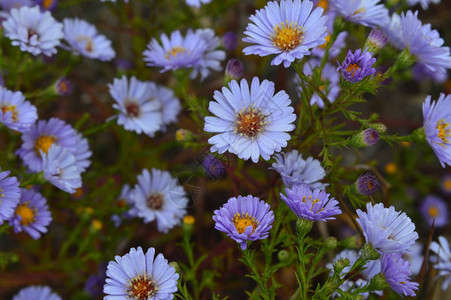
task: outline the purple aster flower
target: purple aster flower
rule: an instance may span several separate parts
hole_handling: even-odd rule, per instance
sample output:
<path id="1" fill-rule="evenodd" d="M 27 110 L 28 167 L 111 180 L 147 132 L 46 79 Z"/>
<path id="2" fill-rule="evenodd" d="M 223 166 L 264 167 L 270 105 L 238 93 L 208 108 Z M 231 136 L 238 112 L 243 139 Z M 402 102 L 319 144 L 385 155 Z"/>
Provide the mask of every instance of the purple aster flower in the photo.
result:
<path id="1" fill-rule="evenodd" d="M 375 53 L 379 51 L 385 46 L 388 39 L 386 35 L 381 31 L 376 29 L 372 29 L 365 43 L 364 48 L 365 49 L 369 52 Z"/>
<path id="2" fill-rule="evenodd" d="M 222 40 L 222 44 L 223 46 L 226 50 L 231 52 L 235 50 L 237 46 L 238 40 L 237 34 L 235 32 L 231 31 L 227 31 L 223 36 Z"/>
<path id="3" fill-rule="evenodd" d="M 367 196 L 373 195 L 375 193 L 380 189 L 381 183 L 379 179 L 373 174 L 370 171 L 359 176 L 358 180 L 355 183 L 356 190 L 357 190 L 359 194 Z"/>
<path id="4" fill-rule="evenodd" d="M 342 73 L 343 78 L 350 82 L 355 83 L 360 81 L 367 76 L 373 75 L 377 70 L 371 66 L 376 62 L 376 58 L 373 58 L 371 52 L 362 51 L 361 49 L 357 49 L 353 54 L 350 49 L 345 59 L 341 65 L 336 69 Z"/>
<path id="5" fill-rule="evenodd" d="M 220 209 L 214 211 L 213 219 L 215 222 L 215 229 L 223 232 L 240 244 L 242 249 L 247 249 L 247 241 L 253 241 L 261 239 L 266 239 L 268 236 L 274 220 L 274 215 L 268 204 L 256 197 L 250 195 L 246 196 L 231 197 Z"/>
<path id="6" fill-rule="evenodd" d="M 40 7 L 42 11 L 51 11 L 55 9 L 58 3 L 58 0 L 34 0 L 35 4 L 40 6 Z"/>
<path id="7" fill-rule="evenodd" d="M 119 125 L 123 125 L 126 130 L 137 132 L 139 134 L 144 133 L 152 136 L 157 131 L 161 129 L 162 123 L 161 105 L 159 101 L 153 101 L 156 95 L 153 94 L 154 85 L 150 86 L 148 82 L 142 82 L 133 77 L 128 81 L 124 75 L 121 79 L 114 79 L 113 84 L 108 84 L 110 94 L 116 102 L 112 107 L 120 111 L 118 115 L 117 122 Z"/>
<path id="8" fill-rule="evenodd" d="M 432 71 L 422 63 L 417 63 L 413 66 L 412 70 L 412 74 L 413 78 L 419 82 L 421 82 L 428 78 L 432 80 L 436 83 L 438 84 L 446 82 L 448 78 L 448 73 L 446 69 L 441 68 L 436 70 L 437 71 Z"/>
<path id="9" fill-rule="evenodd" d="M 78 166 L 76 158 L 70 151 L 70 150 L 59 145 L 53 144 L 48 150 L 46 154 L 41 150 L 44 178 L 52 184 L 62 190 L 72 194 L 75 193 L 76 189 L 82 187 L 81 172 Z"/>
<path id="10" fill-rule="evenodd" d="M 5 36 L 11 39 L 14 46 L 20 46 L 21 51 L 31 52 L 35 56 L 42 54 L 50 56 L 58 52 L 56 47 L 60 45 L 60 41 L 63 37 L 62 29 L 63 25 L 59 23 L 51 16 L 50 12 L 41 12 L 38 6 L 30 7 L 24 6 L 18 9 L 12 9 L 9 16 L 2 24 L 5 31 Z"/>
<path id="11" fill-rule="evenodd" d="M 407 48 L 412 56 L 414 56 L 417 62 L 421 62 L 422 64 L 433 72 L 437 71 L 442 72 L 447 69 L 451 68 L 451 64 L 450 47 L 443 47 L 444 41 L 440 36 L 437 30 L 432 30 L 430 24 L 422 25 L 422 22 L 418 18 L 418 12 L 413 13 L 409 11 L 401 16 L 401 28 L 404 48 Z"/>
<path id="12" fill-rule="evenodd" d="M 209 105 L 209 111 L 215 115 L 205 117 L 204 131 L 218 133 L 207 141 L 213 145 L 210 150 L 221 154 L 227 151 L 236 154 L 240 158 L 246 160 L 250 158 L 256 163 L 261 155 L 267 161 L 274 152 L 281 151 L 281 148 L 286 146 L 290 136 L 286 131 L 291 131 L 295 128 L 292 123 L 296 118 L 289 98 L 285 91 L 280 91 L 274 95 L 274 83 L 266 80 L 260 82 L 258 78 L 254 77 L 250 89 L 246 80 L 242 79 L 239 85 L 235 79 L 229 83 L 229 88 L 223 87 L 221 92 L 215 90 L 214 97 L 215 101 L 211 101 Z"/>
<path id="13" fill-rule="evenodd" d="M 443 168 L 447 164 L 451 167 L 451 99 L 451 95 L 440 94 L 439 100 L 431 103 L 431 96 L 427 96 L 423 105 L 423 126 L 426 140 L 434 151 Z"/>
<path id="14" fill-rule="evenodd" d="M 376 144 L 379 140 L 380 139 L 380 135 L 378 131 L 372 128 L 368 128 L 362 132 L 363 136 L 363 140 L 367 147 L 368 146 L 372 146 Z"/>
<path id="15" fill-rule="evenodd" d="M 220 45 L 220 41 L 219 37 L 217 37 L 212 29 L 206 28 L 208 29 L 197 29 L 194 33 L 198 35 L 204 40 L 207 45 L 206 51 L 202 54 L 202 59 L 198 63 L 193 65 L 193 70 L 189 77 L 192 79 L 196 78 L 200 74 L 202 81 L 210 74 L 210 69 L 216 71 L 221 71 L 221 61 L 225 59 L 226 55 L 225 51 L 221 50 L 217 50 L 218 46 Z"/>
<path id="16" fill-rule="evenodd" d="M 414 6 L 418 4 L 421 4 L 422 9 L 426 10 L 430 6 L 428 5 L 432 3 L 437 4 L 438 4 L 442 1 L 440 0 L 407 0 L 407 4 L 410 6 Z"/>
<path id="17" fill-rule="evenodd" d="M 89 150 L 89 146 L 86 139 L 69 125 L 57 118 L 52 118 L 49 120 L 40 120 L 28 131 L 22 134 L 21 138 L 23 142 L 20 149 L 16 150 L 16 154 L 20 156 L 30 171 L 35 172 L 40 172 L 43 170 L 42 159 L 40 152 L 47 153 L 50 147 L 54 144 L 56 144 L 68 149 L 76 158 L 80 172 L 84 172 L 86 168 L 91 164 L 89 159 L 92 154 Z"/>
<path id="18" fill-rule="evenodd" d="M 347 20 L 354 23 L 359 24 L 370 27 L 380 26 L 389 22 L 389 13 L 384 4 L 378 4 L 381 0 L 336 0 L 330 2 L 336 12 Z"/>
<path id="19" fill-rule="evenodd" d="M 427 195 L 420 205 L 420 211 L 423 217 L 431 227 L 434 221 L 434 226 L 437 228 L 443 227 L 448 224 L 448 206 L 446 202 L 442 199 L 438 197 L 431 195 Z"/>
<path id="20" fill-rule="evenodd" d="M 248 35 L 242 40 L 255 45 L 242 49 L 245 55 L 255 54 L 261 56 L 265 56 L 273 54 L 278 54 L 272 61 L 270 65 L 279 65 L 283 63 L 284 67 L 288 68 L 295 59 L 300 59 L 310 54 L 310 49 L 325 43 L 327 34 L 325 24 L 328 17 L 322 16 L 323 10 L 321 7 L 313 8 L 313 3 L 309 0 L 281 0 L 280 3 L 277 1 L 268 2 L 265 8 L 258 10 L 255 15 L 250 16 L 251 23 L 246 27 L 245 35 Z"/>
<path id="21" fill-rule="evenodd" d="M 184 38 L 179 31 L 172 31 L 170 38 L 165 34 L 161 34 L 161 39 L 162 47 L 154 37 L 147 46 L 147 49 L 143 52 L 144 60 L 148 66 L 153 66 L 162 68 L 161 73 L 169 70 L 176 70 L 180 68 L 188 68 L 193 67 L 201 63 L 203 56 L 209 47 L 208 43 L 201 35 L 189 30 Z"/>
<path id="22" fill-rule="evenodd" d="M 277 171 L 281 176 L 286 187 L 291 187 L 294 185 L 307 184 L 312 189 L 324 189 L 329 184 L 324 184 L 319 181 L 325 178 L 326 173 L 319 160 L 309 157 L 305 160 L 303 159 L 301 154 L 296 150 L 291 151 L 286 153 L 276 154 L 275 157 L 276 162 L 272 164 L 271 168 Z"/>
<path id="23" fill-rule="evenodd" d="M 21 132 L 25 132 L 29 130 L 33 125 L 38 118 L 37 111 L 36 107 L 32 105 L 29 101 L 25 101 L 24 95 L 20 92 L 12 92 L 1 86 L 0 87 L 0 122 L 2 123 L 11 129 Z"/>
<path id="24" fill-rule="evenodd" d="M 215 178 L 221 177 L 225 173 L 225 169 L 221 161 L 211 154 L 208 154 L 203 158 L 202 165 L 208 177 Z"/>
<path id="25" fill-rule="evenodd" d="M 8 177 L 11 171 L 4 171 L 0 173 L 0 225 L 2 225 L 4 221 L 8 220 L 12 216 L 17 205 L 19 203 L 20 195 L 19 183 L 16 177 Z"/>
<path id="26" fill-rule="evenodd" d="M 20 192 L 21 194 L 19 203 L 15 209 L 14 215 L 9 219 L 9 223 L 14 227 L 14 232 L 16 233 L 24 231 L 34 239 L 39 239 L 42 233 L 47 233 L 47 226 L 51 223 L 52 219 L 46 200 L 40 193 L 33 190 L 21 189 Z"/>
<path id="27" fill-rule="evenodd" d="M 69 49 L 78 55 L 81 55 L 86 57 L 103 61 L 111 61 L 115 56 L 115 52 L 111 45 L 111 41 L 107 39 L 104 35 L 98 34 L 97 30 L 94 26 L 87 22 L 78 18 L 70 19 L 63 19 L 64 27 L 64 37 L 69 45 Z"/>
<path id="28" fill-rule="evenodd" d="M 444 176 L 443 174 L 440 184 L 440 186 L 443 193 L 448 196 L 451 195 L 451 174 L 445 174 Z"/>
<path id="29" fill-rule="evenodd" d="M 16 294 L 13 298 L 13 300 L 27 300 L 31 299 L 36 300 L 62 300 L 62 298 L 57 294 L 52 291 L 50 287 L 46 286 L 40 286 L 36 285 L 34 286 L 29 286 L 20 290 L 18 294 Z"/>
<path id="30" fill-rule="evenodd" d="M 319 189 L 310 190 L 312 189 L 306 183 L 301 185 L 294 185 L 293 187 L 285 189 L 286 195 L 280 194 L 281 197 L 289 207 L 297 216 L 297 217 L 311 221 L 325 221 L 335 219 L 334 216 L 342 213 L 338 206 L 338 202 L 333 198 L 328 198 L 331 195 Z"/>
<path id="31" fill-rule="evenodd" d="M 226 67 L 225 74 L 225 75 L 231 79 L 233 79 L 237 80 L 241 78 L 243 74 L 244 70 L 244 66 L 242 62 L 240 60 L 233 58 L 231 58 L 228 62 Z"/>
<path id="32" fill-rule="evenodd" d="M 206 4 L 211 2 L 213 0 L 186 0 L 186 3 L 187 5 L 199 8 L 201 5 L 202 4 Z"/>
<path id="33" fill-rule="evenodd" d="M 436 255 L 431 255 L 430 259 L 433 264 L 434 268 L 439 271 L 438 277 L 443 277 L 443 279 L 441 287 L 443 291 L 447 290 L 451 282 L 451 251 L 448 240 L 443 236 L 439 236 L 438 239 L 439 243 L 435 242 L 435 241 L 431 243 L 430 247 L 430 251 Z"/>
<path id="34" fill-rule="evenodd" d="M 73 91 L 73 85 L 71 81 L 65 77 L 60 77 L 56 82 L 54 86 L 54 88 L 56 92 L 59 96 L 66 96 L 70 95 Z"/>
<path id="35" fill-rule="evenodd" d="M 174 299 L 174 294 L 177 290 L 177 282 L 179 275 L 173 267 L 169 265 L 167 260 L 162 254 L 158 254 L 155 258 L 155 248 L 149 248 L 145 254 L 140 246 L 136 249 L 131 247 L 130 252 L 122 256 L 116 256 L 114 261 L 109 262 L 106 274 L 107 276 L 103 291 L 106 295 L 103 299 L 108 300 L 132 298 L 136 299 Z"/>
<path id="36" fill-rule="evenodd" d="M 173 91 L 167 87 L 156 84 L 152 82 L 147 82 L 151 95 L 151 99 L 155 99 L 160 105 L 159 111 L 161 112 L 162 120 L 162 131 L 165 131 L 167 126 L 172 123 L 177 122 L 177 115 L 181 112 L 182 108 L 180 101 L 175 95 Z"/>
<path id="37" fill-rule="evenodd" d="M 359 209 L 356 211 L 358 216 L 357 221 L 362 228 L 367 243 L 371 244 L 379 253 L 402 252 L 408 252 L 410 248 L 418 238 L 418 235 L 415 231 L 415 225 L 406 214 L 395 211 L 394 207 L 385 208 L 382 203 L 374 204 L 368 203 L 366 204 L 367 212 L 363 212 Z"/>
<path id="38" fill-rule="evenodd" d="M 410 281 L 411 272 L 410 269 L 410 264 L 401 257 L 401 253 L 386 253 L 381 256 L 381 270 L 387 282 L 393 290 L 402 296 L 415 296 L 419 285 L 418 283 Z"/>
<path id="39" fill-rule="evenodd" d="M 183 217 L 186 213 L 186 209 L 188 202 L 184 188 L 178 184 L 177 179 L 173 178 L 168 171 L 152 169 L 151 173 L 145 168 L 138 177 L 138 184 L 135 184 L 133 201 L 137 216 L 143 218 L 146 224 L 156 219 L 158 231 L 166 233 L 175 226 L 180 224 Z"/>

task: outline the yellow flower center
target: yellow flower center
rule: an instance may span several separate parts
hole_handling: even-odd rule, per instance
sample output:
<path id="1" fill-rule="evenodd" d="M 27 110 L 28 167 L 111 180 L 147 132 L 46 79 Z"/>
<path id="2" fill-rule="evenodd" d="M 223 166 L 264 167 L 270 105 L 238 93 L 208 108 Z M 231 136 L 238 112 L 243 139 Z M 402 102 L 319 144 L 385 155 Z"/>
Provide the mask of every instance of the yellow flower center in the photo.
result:
<path id="1" fill-rule="evenodd" d="M 254 232 L 258 225 L 258 221 L 256 221 L 254 217 L 253 217 L 247 213 L 246 213 L 242 215 L 240 213 L 236 213 L 233 218 L 232 221 L 233 222 L 238 233 L 240 234 L 244 233 L 246 229 L 249 225 L 253 227 L 252 233 L 250 234 L 254 233 Z"/>
<path id="2" fill-rule="evenodd" d="M 356 71 L 360 69 L 359 65 L 357 64 L 350 64 L 346 69 L 347 72 L 351 73 L 351 76 L 354 77 Z"/>
<path id="3" fill-rule="evenodd" d="M 396 164 L 392 162 L 390 162 L 385 165 L 385 172 L 389 174 L 395 174 L 397 172 L 398 168 Z"/>
<path id="4" fill-rule="evenodd" d="M 313 208 L 316 203 L 320 202 L 320 200 L 318 199 L 314 199 L 313 202 L 312 200 L 312 196 L 310 195 L 309 195 L 307 200 L 307 198 L 305 195 L 302 200 L 305 204 L 306 203 L 308 202 L 306 201 L 312 201 L 312 205 L 311 206 L 310 211 L 314 212 L 313 211 Z M 323 209 L 322 207 L 321 209 L 313 213 L 317 213 L 322 211 Z"/>
<path id="5" fill-rule="evenodd" d="M 297 47 L 304 39 L 304 33 L 301 26 L 299 26 L 295 23 L 286 21 L 287 22 L 282 22 L 273 28 L 274 32 L 272 36 L 272 40 L 275 46 L 282 50 L 286 51 L 290 51 Z"/>
<path id="6" fill-rule="evenodd" d="M 0 106 L 1 111 L 5 114 L 8 112 L 12 112 L 12 117 L 13 121 L 17 121 L 18 112 L 16 110 L 17 105 L 8 105 L 10 106 L 2 105 L 4 106 Z"/>
<path id="7" fill-rule="evenodd" d="M 31 223 L 35 221 L 35 212 L 36 210 L 31 209 L 28 205 L 28 203 L 24 203 L 24 204 L 17 206 L 15 213 L 20 216 L 21 216 L 21 224 L 25 226 L 27 226 L 31 224 Z"/>
<path id="8" fill-rule="evenodd" d="M 317 5 L 318 7 L 322 7 L 324 10 L 325 12 L 328 8 L 328 0 L 319 0 Z"/>
<path id="9" fill-rule="evenodd" d="M 248 107 L 247 109 L 241 110 L 238 114 L 237 112 L 235 127 L 235 132 L 239 133 L 240 135 L 244 135 L 252 139 L 256 137 L 263 129 L 266 124 L 267 124 L 265 120 L 267 118 L 261 112 L 252 107 Z"/>
<path id="10" fill-rule="evenodd" d="M 53 0 L 44 0 L 42 3 L 44 8 L 48 9 L 52 4 L 53 2 Z"/>
<path id="11" fill-rule="evenodd" d="M 330 34 L 328 34 L 325 38 L 325 43 L 324 43 L 318 47 L 325 49 L 323 48 L 327 48 L 326 47 L 330 41 Z"/>
<path id="12" fill-rule="evenodd" d="M 446 179 L 443 183 L 443 187 L 446 191 L 450 191 L 451 189 L 451 179 Z M 1 189 L 0 191 L 1 193 Z"/>
<path id="13" fill-rule="evenodd" d="M 433 218 L 435 218 L 438 214 L 438 210 L 435 206 L 431 206 L 428 210 L 429 215 Z"/>
<path id="14" fill-rule="evenodd" d="M 36 140 L 35 145 L 35 149 L 39 156 L 40 154 L 40 150 L 46 154 L 47 154 L 50 147 L 56 142 L 56 138 L 55 138 L 51 136 L 42 135 Z"/>
<path id="15" fill-rule="evenodd" d="M 180 53 L 186 53 L 187 51 L 187 49 L 179 46 L 175 47 L 174 46 L 171 50 L 167 51 L 165 57 L 167 58 L 165 59 L 170 59 L 170 56 L 175 57 Z"/>
<path id="16" fill-rule="evenodd" d="M 3 190 L 0 186 L 0 198 L 2 198 L 5 196 L 4 193 L 1 192 L 4 192 L 4 188 Z M 0 205 L 1 203 L 1 199 L 0 200 Z"/>
<path id="17" fill-rule="evenodd" d="M 131 279 L 128 284 L 128 297 L 135 300 L 146 300 L 154 296 L 158 290 L 158 288 L 155 284 L 155 282 L 144 273 L 143 275 L 139 275 Z"/>
<path id="18" fill-rule="evenodd" d="M 439 131 L 437 136 L 442 140 L 442 143 L 439 144 L 442 146 L 444 146 L 444 144 L 448 144 L 449 143 L 448 138 L 449 137 L 451 136 L 451 130 L 449 127 L 450 124 L 445 122 L 445 120 L 443 119 L 439 121 L 438 120 L 436 128 Z"/>

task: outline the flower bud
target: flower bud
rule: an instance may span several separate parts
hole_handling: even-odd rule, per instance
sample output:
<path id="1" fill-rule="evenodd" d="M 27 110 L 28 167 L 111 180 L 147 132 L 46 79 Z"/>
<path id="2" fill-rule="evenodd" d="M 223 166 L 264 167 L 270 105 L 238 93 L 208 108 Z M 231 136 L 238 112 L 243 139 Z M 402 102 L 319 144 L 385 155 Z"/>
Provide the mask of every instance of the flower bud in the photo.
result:
<path id="1" fill-rule="evenodd" d="M 349 266 L 350 266 L 350 260 L 347 258 L 339 258 L 333 265 L 334 271 L 336 274 L 340 274 L 343 270 L 345 268 Z"/>
<path id="2" fill-rule="evenodd" d="M 185 230 L 192 230 L 194 225 L 195 219 L 192 215 L 186 215 L 183 219 L 183 223 L 182 228 Z"/>
<path id="3" fill-rule="evenodd" d="M 380 254 L 369 244 L 366 243 L 362 248 L 360 258 L 359 256 L 359 260 L 361 259 L 366 262 L 366 261 L 371 260 L 376 260 L 380 258 Z"/>
<path id="4" fill-rule="evenodd" d="M 280 250 L 278 254 L 278 258 L 280 262 L 284 262 L 288 260 L 289 256 L 290 256 L 288 251 L 286 250 Z"/>
<path id="5" fill-rule="evenodd" d="M 379 140 L 380 136 L 378 131 L 372 128 L 367 128 L 369 129 L 364 130 L 357 134 L 351 137 L 348 143 L 348 145 L 356 147 L 367 147 L 375 145 Z"/>
<path id="6" fill-rule="evenodd" d="M 384 124 L 380 123 L 374 123 L 370 125 L 371 127 L 372 128 L 376 130 L 377 132 L 381 133 L 385 133 L 387 129 L 387 128 Z"/>
<path id="7" fill-rule="evenodd" d="M 226 67 L 225 74 L 229 79 L 233 79 L 237 80 L 241 78 L 243 74 L 244 70 L 244 66 L 243 64 L 240 60 L 233 58 L 231 58 L 228 62 Z"/>
<path id="8" fill-rule="evenodd" d="M 225 171 L 225 169 L 221 161 L 214 156 L 213 154 L 208 154 L 210 155 L 207 155 L 203 158 L 202 165 L 207 175 L 211 178 L 217 179 L 223 175 Z"/>
<path id="9" fill-rule="evenodd" d="M 324 243 L 324 247 L 329 250 L 332 250 L 336 248 L 338 243 L 336 238 L 334 237 L 329 237 L 325 239 Z"/>
<path id="10" fill-rule="evenodd" d="M 358 194 L 368 196 L 372 195 L 377 191 L 378 191 L 381 185 L 381 183 L 379 179 L 373 174 L 369 172 L 368 173 L 362 174 L 355 183 L 354 186 L 353 190 L 357 192 Z"/>
<path id="11" fill-rule="evenodd" d="M 380 31 L 376 29 L 372 29 L 365 43 L 363 48 L 370 52 L 373 52 L 373 56 L 374 55 L 382 49 L 386 44 L 387 40 L 387 36 L 385 35 Z"/>
<path id="12" fill-rule="evenodd" d="M 178 129 L 176 133 L 176 140 L 179 142 L 188 142 L 193 140 L 194 138 L 194 134 L 190 131 L 186 129 Z"/>
<path id="13" fill-rule="evenodd" d="M 298 218 L 296 222 L 296 228 L 298 236 L 299 237 L 303 237 L 308 233 L 310 232 L 313 226 L 313 221 L 307 220 L 302 218 Z"/>
<path id="14" fill-rule="evenodd" d="M 170 261 L 172 262 L 169 262 L 169 265 L 173 267 L 175 269 L 176 273 L 179 273 L 180 275 L 180 267 L 178 263 L 174 261 Z"/>
<path id="15" fill-rule="evenodd" d="M 383 290 L 389 286 L 383 274 L 379 273 L 371 278 L 370 282 L 367 289 L 369 291 L 378 291 Z"/>

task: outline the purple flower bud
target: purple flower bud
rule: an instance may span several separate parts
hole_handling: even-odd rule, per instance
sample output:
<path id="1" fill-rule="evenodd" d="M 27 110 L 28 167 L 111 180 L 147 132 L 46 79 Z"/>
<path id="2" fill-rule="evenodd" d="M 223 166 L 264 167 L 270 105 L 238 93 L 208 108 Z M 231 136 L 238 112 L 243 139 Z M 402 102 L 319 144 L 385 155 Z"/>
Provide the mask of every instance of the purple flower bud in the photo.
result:
<path id="1" fill-rule="evenodd" d="M 376 70 L 372 66 L 376 61 L 376 59 L 372 57 L 372 53 L 364 51 L 363 54 L 361 49 L 357 49 L 353 54 L 350 49 L 343 63 L 336 69 L 342 74 L 343 78 L 350 82 L 355 83 L 361 81 L 365 77 L 374 74 Z"/>
<path id="2" fill-rule="evenodd" d="M 237 43 L 238 39 L 236 33 L 232 31 L 227 31 L 223 36 L 223 40 L 222 40 L 224 48 L 228 51 L 232 52 L 233 51 L 234 51 L 237 46 Z"/>
<path id="3" fill-rule="evenodd" d="M 212 178 L 217 178 L 223 175 L 225 170 L 225 169 L 221 161 L 217 159 L 214 155 L 208 154 L 210 155 L 205 156 L 202 162 L 202 165 L 207 175 Z"/>
<path id="4" fill-rule="evenodd" d="M 364 195 L 369 196 L 373 194 L 378 190 L 379 190 L 381 183 L 377 177 L 373 174 L 369 172 L 368 173 L 362 174 L 358 179 L 355 184 L 357 190 L 360 194 Z"/>
<path id="5" fill-rule="evenodd" d="M 368 146 L 372 146 L 376 144 L 379 140 L 380 137 L 379 132 L 372 128 L 369 128 L 363 131 L 363 139 L 366 145 Z"/>
<path id="6" fill-rule="evenodd" d="M 237 80 L 241 78 L 244 70 L 244 66 L 242 62 L 240 60 L 233 58 L 228 61 L 225 72 L 226 76 L 228 76 L 233 79 Z"/>
<path id="7" fill-rule="evenodd" d="M 387 36 L 385 35 L 380 31 L 376 29 L 373 29 L 370 33 L 365 44 L 364 49 L 368 49 L 366 50 L 373 53 L 373 54 L 377 52 L 385 46 L 387 41 Z"/>
<path id="8" fill-rule="evenodd" d="M 73 91 L 73 85 L 71 81 L 65 77 L 60 77 L 62 78 L 58 79 L 54 86 L 56 93 L 61 96 L 66 96 L 70 95 Z"/>

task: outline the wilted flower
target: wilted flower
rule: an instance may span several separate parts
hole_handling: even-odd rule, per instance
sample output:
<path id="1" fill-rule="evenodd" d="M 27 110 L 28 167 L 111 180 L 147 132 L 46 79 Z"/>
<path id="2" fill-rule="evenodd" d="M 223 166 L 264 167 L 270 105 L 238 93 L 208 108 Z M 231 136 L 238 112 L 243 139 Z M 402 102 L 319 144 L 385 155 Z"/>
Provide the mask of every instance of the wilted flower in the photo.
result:
<path id="1" fill-rule="evenodd" d="M 38 118 L 37 111 L 36 107 L 28 101 L 26 101 L 24 95 L 20 92 L 13 92 L 1 86 L 0 87 L 0 122 L 2 123 L 11 129 L 21 132 L 25 132 L 29 130 L 33 125 Z"/>
<path id="2" fill-rule="evenodd" d="M 13 300 L 27 300 L 31 299 L 36 300 L 62 300 L 62 298 L 57 294 L 52 291 L 50 287 L 46 286 L 41 286 L 35 285 L 37 286 L 31 286 L 21 289 L 18 294 L 16 294 L 13 298 Z"/>
<path id="3" fill-rule="evenodd" d="M 335 0 L 330 3 L 338 14 L 343 17 L 347 20 L 351 22 L 371 27 L 380 26 L 389 22 L 389 13 L 387 9 L 384 4 L 378 4 L 381 0 Z"/>
<path id="4" fill-rule="evenodd" d="M 443 279 L 441 287 L 443 291 L 447 290 L 451 282 L 451 251 L 448 240 L 443 236 L 439 236 L 438 239 L 439 243 L 435 242 L 435 241 L 431 243 L 430 248 L 431 253 L 432 252 L 436 254 L 431 256 L 430 258 L 433 263 L 434 268 L 439 271 L 438 277 L 443 277 Z"/>
<path id="5" fill-rule="evenodd" d="M 4 221 L 8 220 L 12 216 L 17 205 L 19 203 L 20 195 L 19 183 L 16 177 L 7 177 L 10 175 L 10 171 L 4 171 L 0 173 L 0 225 L 2 225 Z"/>
<path id="6" fill-rule="evenodd" d="M 350 49 L 343 63 L 339 66 L 337 70 L 341 72 L 343 78 L 350 82 L 354 83 L 360 81 L 367 76 L 369 76 L 375 73 L 376 69 L 371 66 L 376 62 L 376 58 L 372 58 L 372 53 L 364 51 L 357 49 L 353 54 Z"/>
<path id="7" fill-rule="evenodd" d="M 419 285 L 418 283 L 410 281 L 411 272 L 409 262 L 404 260 L 401 256 L 401 253 L 387 253 L 382 255 L 381 260 L 381 269 L 384 276 L 387 282 L 393 290 L 402 296 L 415 296 Z"/>
<path id="8" fill-rule="evenodd" d="M 434 223 L 434 226 L 437 228 L 443 227 L 448 224 L 448 206 L 444 200 L 438 197 L 432 195 L 428 195 L 422 202 L 420 206 L 420 211 L 423 217 L 430 226 Z"/>

